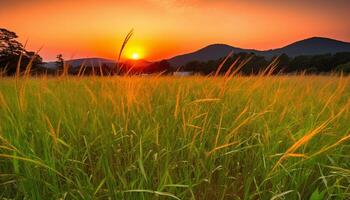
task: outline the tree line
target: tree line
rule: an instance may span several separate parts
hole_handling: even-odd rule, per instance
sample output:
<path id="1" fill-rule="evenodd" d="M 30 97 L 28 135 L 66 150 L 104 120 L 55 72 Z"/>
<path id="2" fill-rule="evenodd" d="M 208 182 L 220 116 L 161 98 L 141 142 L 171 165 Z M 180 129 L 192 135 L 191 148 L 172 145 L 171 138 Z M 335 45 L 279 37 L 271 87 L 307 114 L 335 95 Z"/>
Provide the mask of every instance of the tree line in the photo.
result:
<path id="1" fill-rule="evenodd" d="M 281 73 L 302 73 L 311 74 L 332 73 L 337 72 L 350 73 L 350 52 L 342 52 L 334 54 L 313 55 L 290 57 L 285 54 L 268 59 L 262 56 L 259 56 L 252 53 L 240 53 L 234 54 L 224 62 L 225 58 L 204 62 L 194 61 L 189 62 L 181 67 L 181 71 L 191 71 L 198 74 L 209 75 L 215 73 L 220 65 L 222 64 L 219 74 L 223 74 L 227 72 L 234 62 L 236 67 L 249 59 L 249 61 L 244 64 L 240 70 L 240 73 L 247 75 L 260 73 L 270 66 L 273 61 L 276 61 L 276 65 L 273 71 L 274 74 Z"/>

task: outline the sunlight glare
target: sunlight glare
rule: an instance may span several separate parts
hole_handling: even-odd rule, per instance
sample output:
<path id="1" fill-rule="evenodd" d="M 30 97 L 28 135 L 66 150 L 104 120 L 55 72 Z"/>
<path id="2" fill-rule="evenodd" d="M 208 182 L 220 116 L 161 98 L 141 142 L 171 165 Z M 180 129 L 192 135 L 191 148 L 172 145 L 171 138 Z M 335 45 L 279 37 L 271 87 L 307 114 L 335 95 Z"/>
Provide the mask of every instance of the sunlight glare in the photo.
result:
<path id="1" fill-rule="evenodd" d="M 138 60 L 140 58 L 139 54 L 135 52 L 136 53 L 133 53 L 131 58 L 134 60 Z"/>

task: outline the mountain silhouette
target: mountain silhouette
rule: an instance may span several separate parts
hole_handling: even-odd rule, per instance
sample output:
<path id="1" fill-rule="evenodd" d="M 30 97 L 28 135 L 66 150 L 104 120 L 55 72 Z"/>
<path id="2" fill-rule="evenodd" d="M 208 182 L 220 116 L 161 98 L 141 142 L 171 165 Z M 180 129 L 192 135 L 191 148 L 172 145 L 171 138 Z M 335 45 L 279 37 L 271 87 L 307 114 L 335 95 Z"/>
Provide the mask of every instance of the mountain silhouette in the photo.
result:
<path id="1" fill-rule="evenodd" d="M 293 57 L 301 55 L 317 55 L 330 53 L 332 54 L 340 52 L 350 52 L 350 43 L 345 42 L 328 38 L 316 37 L 315 37 L 303 40 L 291 44 L 279 49 L 272 50 L 271 54 L 274 55 L 280 54 L 284 53 L 291 57 Z"/>
<path id="2" fill-rule="evenodd" d="M 78 59 L 75 59 L 67 60 L 64 62 L 70 66 L 70 67 L 75 68 L 79 68 L 83 66 L 88 67 L 98 67 L 104 65 L 111 67 L 116 66 L 116 63 L 118 63 L 114 60 L 102 58 L 82 58 Z M 135 67 L 146 67 L 152 64 L 153 63 L 146 60 L 133 60 L 129 59 L 122 62 L 124 63 L 121 64 L 126 64 Z M 56 62 L 47 62 L 45 65 L 47 68 L 54 69 L 56 68 Z"/>
<path id="3" fill-rule="evenodd" d="M 108 66 L 111 65 L 111 66 L 116 64 L 117 63 L 113 60 L 102 58 L 78 58 L 80 59 L 76 59 L 66 60 L 65 63 L 72 67 L 91 66 L 98 67 L 103 64 L 108 65 Z M 49 62 L 45 63 L 45 67 L 49 68 L 50 69 L 55 69 L 56 67 L 56 63 L 54 60 L 53 62 Z"/>
<path id="4" fill-rule="evenodd" d="M 329 53 L 332 54 L 340 52 L 350 52 L 350 43 L 345 42 L 328 38 L 318 37 L 314 37 L 299 41 L 280 48 L 263 51 L 252 49 L 246 49 L 235 47 L 229 45 L 223 44 L 213 44 L 194 52 L 173 57 L 168 60 L 171 65 L 176 67 L 181 66 L 191 61 L 199 61 L 203 62 L 211 60 L 216 60 L 223 57 L 227 55 L 232 51 L 235 53 L 245 52 L 252 53 L 270 58 L 274 56 L 280 55 L 284 53 L 291 57 L 302 55 L 314 55 L 325 54 Z"/>

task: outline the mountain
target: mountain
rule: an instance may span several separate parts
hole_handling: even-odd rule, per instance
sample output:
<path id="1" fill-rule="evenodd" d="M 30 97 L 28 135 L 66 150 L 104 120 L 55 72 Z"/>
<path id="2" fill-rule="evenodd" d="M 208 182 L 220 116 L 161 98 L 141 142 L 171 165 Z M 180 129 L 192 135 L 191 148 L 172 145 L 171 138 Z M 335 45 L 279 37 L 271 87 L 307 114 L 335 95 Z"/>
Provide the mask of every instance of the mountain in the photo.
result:
<path id="1" fill-rule="evenodd" d="M 74 68 L 80 68 L 81 66 L 92 67 L 98 67 L 104 65 L 106 65 L 110 67 L 115 66 L 117 62 L 114 60 L 102 58 L 82 58 L 80 59 L 76 59 L 68 60 L 64 61 L 70 66 Z M 123 63 L 129 66 L 138 67 L 146 67 L 152 64 L 153 63 L 145 60 L 127 60 Z M 56 63 L 54 62 L 47 62 L 44 66 L 51 69 L 55 69 L 56 67 Z"/>
<path id="2" fill-rule="evenodd" d="M 311 38 L 299 41 L 296 42 L 286 46 L 279 49 L 272 50 L 271 54 L 276 55 L 278 55 L 284 53 L 291 57 L 293 57 L 301 55 L 317 55 L 330 53 L 332 54 L 340 52 L 350 52 L 350 43 L 332 39 L 319 37 L 315 37 Z"/>
<path id="3" fill-rule="evenodd" d="M 69 60 L 64 61 L 70 66 L 75 67 L 81 67 L 82 65 L 87 66 L 93 66 L 97 67 L 103 64 L 110 65 L 115 65 L 116 63 L 116 61 L 108 59 L 100 58 L 83 58 L 79 59 L 75 59 Z M 44 66 L 51 69 L 55 69 L 56 67 L 56 62 L 47 62 Z"/>
<path id="4" fill-rule="evenodd" d="M 75 59 L 66 61 L 68 65 L 72 66 L 73 67 L 79 67 L 83 65 L 86 66 L 92 66 L 97 67 L 103 64 L 111 65 L 115 65 L 117 63 L 113 60 L 101 58 L 84 58 L 82 59 Z"/>
<path id="5" fill-rule="evenodd" d="M 247 52 L 258 53 L 259 51 L 251 49 L 246 49 L 238 48 L 224 44 L 213 44 L 192 53 L 185 54 L 174 57 L 168 60 L 171 65 L 174 66 L 180 66 L 185 64 L 191 61 L 202 61 L 215 60 L 225 56 L 229 54 L 231 51 L 236 52 Z"/>
<path id="6" fill-rule="evenodd" d="M 313 37 L 304 40 L 298 41 L 284 47 L 270 50 L 263 51 L 251 49 L 247 49 L 239 48 L 231 46 L 224 44 L 213 44 L 194 52 L 173 57 L 168 60 L 171 65 L 176 67 L 181 66 L 191 61 L 199 61 L 203 62 L 211 60 L 216 60 L 223 57 L 227 56 L 232 50 L 234 53 L 247 52 L 252 53 L 270 58 L 274 56 L 280 55 L 284 53 L 291 57 L 302 55 L 314 55 L 331 53 L 332 54 L 339 52 L 350 52 L 350 43 L 345 42 L 327 38 L 317 37 Z"/>

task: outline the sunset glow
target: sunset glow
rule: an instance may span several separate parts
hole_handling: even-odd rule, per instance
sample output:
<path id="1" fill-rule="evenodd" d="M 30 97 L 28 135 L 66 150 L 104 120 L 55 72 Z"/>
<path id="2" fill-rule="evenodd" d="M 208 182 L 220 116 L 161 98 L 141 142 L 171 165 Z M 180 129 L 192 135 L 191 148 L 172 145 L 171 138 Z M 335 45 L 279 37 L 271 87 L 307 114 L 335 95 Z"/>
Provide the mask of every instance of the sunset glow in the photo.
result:
<path id="1" fill-rule="evenodd" d="M 0 1 L 0 12 L 1 26 L 17 33 L 21 42 L 28 41 L 28 47 L 33 50 L 39 50 L 42 46 L 41 54 L 44 60 L 54 60 L 57 54 L 62 53 L 66 58 L 89 57 L 95 57 L 116 58 L 123 39 L 130 29 L 134 28 L 135 32 L 127 48 L 132 48 L 125 53 L 125 57 L 130 58 L 136 52 L 139 58 L 143 58 L 154 61 L 193 51 L 213 43 L 223 43 L 244 48 L 267 49 L 279 47 L 303 38 L 314 36 L 330 37 L 350 42 L 350 25 L 347 21 L 350 17 L 348 10 L 349 5 L 348 1 L 277 1 L 273 0 L 261 1 L 256 0 L 246 1 L 221 0 L 217 1 L 199 0 L 180 1 L 176 0 L 145 0 L 115 1 L 109 0 L 101 2 L 96 0 L 82 1 L 53 1 L 35 0 L 31 1 L 13 0 L 13 1 Z M 143 46 L 140 52 L 131 49 Z"/>
<path id="2" fill-rule="evenodd" d="M 146 52 L 145 48 L 144 48 L 139 45 L 133 44 L 133 42 L 130 42 L 130 45 L 127 46 L 125 50 L 124 56 L 123 57 L 127 59 L 138 60 L 144 58 L 146 53 L 145 50 Z"/>
<path id="3" fill-rule="evenodd" d="M 134 60 L 138 60 L 140 57 L 138 53 L 133 53 L 132 56 L 133 61 Z"/>

